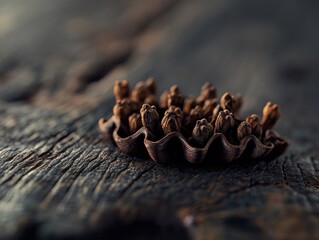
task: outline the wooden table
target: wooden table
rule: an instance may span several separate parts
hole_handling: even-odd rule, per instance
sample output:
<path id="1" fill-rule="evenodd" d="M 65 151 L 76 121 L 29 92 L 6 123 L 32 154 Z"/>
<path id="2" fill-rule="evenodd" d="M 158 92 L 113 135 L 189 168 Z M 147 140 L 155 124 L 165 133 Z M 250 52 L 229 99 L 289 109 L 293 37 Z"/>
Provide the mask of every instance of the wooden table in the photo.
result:
<path id="1" fill-rule="evenodd" d="M 233 1 L 223 0 L 181 1 L 167 0 L 109 1 L 95 0 L 90 1 L 60 0 L 52 1 L 30 0 L 27 4 L 17 0 L 0 1 L 0 231 L 1 239 L 89 239 L 257 239 L 314 239 L 319 237 L 319 105 L 319 54 L 318 1 Z M 284 155 L 270 162 L 263 161 L 255 164 L 235 164 L 225 167 L 208 164 L 195 166 L 187 164 L 158 165 L 150 160 L 130 157 L 102 139 L 97 127 L 97 119 L 110 116 L 114 102 L 112 89 L 115 79 L 128 79 L 132 85 L 150 76 L 156 76 L 160 92 L 173 84 L 179 84 L 184 94 L 198 94 L 201 84 L 210 80 L 219 90 L 219 95 L 226 91 L 243 93 L 244 99 L 243 116 L 260 111 L 268 99 L 279 104 L 284 113 L 276 129 L 290 141 L 290 147 Z"/>

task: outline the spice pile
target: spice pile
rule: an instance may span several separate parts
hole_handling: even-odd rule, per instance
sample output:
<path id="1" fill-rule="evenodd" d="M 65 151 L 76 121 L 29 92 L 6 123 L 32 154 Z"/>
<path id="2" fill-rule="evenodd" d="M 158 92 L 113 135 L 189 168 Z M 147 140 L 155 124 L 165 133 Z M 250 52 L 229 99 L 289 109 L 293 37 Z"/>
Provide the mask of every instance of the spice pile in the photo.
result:
<path id="1" fill-rule="evenodd" d="M 277 135 L 272 129 L 280 116 L 280 111 L 277 105 L 269 102 L 265 105 L 261 120 L 255 113 L 242 120 L 239 115 L 239 111 L 242 104 L 242 97 L 238 94 L 234 96 L 227 92 L 223 94 L 219 101 L 216 97 L 216 88 L 210 83 L 205 83 L 201 89 L 200 96 L 183 96 L 177 85 L 172 86 L 168 91 L 164 91 L 158 100 L 156 93 L 156 85 L 154 78 L 150 78 L 144 82 L 138 82 L 131 92 L 128 81 L 115 81 L 114 92 L 116 103 L 113 109 L 113 116 L 107 121 L 100 119 L 99 124 L 100 129 L 106 137 L 113 140 L 121 150 L 127 153 L 136 154 L 147 151 L 153 160 L 161 163 L 166 162 L 172 157 L 183 158 L 194 163 L 203 161 L 204 159 L 217 158 L 228 162 L 240 159 L 272 158 L 281 154 L 286 148 L 288 143 Z"/>

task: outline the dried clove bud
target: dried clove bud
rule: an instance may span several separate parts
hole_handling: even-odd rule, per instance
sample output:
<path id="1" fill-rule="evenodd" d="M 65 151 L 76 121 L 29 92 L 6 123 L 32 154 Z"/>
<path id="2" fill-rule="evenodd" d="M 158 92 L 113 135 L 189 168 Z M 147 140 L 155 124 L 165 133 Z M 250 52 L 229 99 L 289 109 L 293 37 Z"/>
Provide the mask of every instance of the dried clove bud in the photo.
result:
<path id="1" fill-rule="evenodd" d="M 237 129 L 237 138 L 239 142 L 244 138 L 252 133 L 252 129 L 250 124 L 244 121 L 240 123 Z"/>
<path id="2" fill-rule="evenodd" d="M 192 140 L 197 144 L 202 147 L 206 145 L 206 144 L 209 140 L 213 134 L 213 126 L 204 118 L 196 121 L 196 124 L 192 132 Z"/>
<path id="3" fill-rule="evenodd" d="M 130 133 L 133 134 L 139 130 L 142 126 L 142 124 L 141 115 L 137 113 L 132 113 L 134 114 L 130 115 L 129 119 L 128 122 L 129 120 L 129 125 Z"/>
<path id="4" fill-rule="evenodd" d="M 204 115 L 207 119 L 209 121 L 213 120 L 212 119 L 213 112 L 218 103 L 217 104 L 217 99 L 209 99 L 205 100 L 203 107 Z"/>
<path id="5" fill-rule="evenodd" d="M 145 87 L 148 93 L 148 94 L 155 95 L 156 95 L 156 91 L 157 87 L 156 88 L 155 78 L 153 77 L 148 78 L 145 82 Z"/>
<path id="6" fill-rule="evenodd" d="M 168 111 L 172 112 L 172 111 L 176 112 L 179 116 L 181 120 L 183 119 L 183 115 L 184 115 L 182 110 L 178 107 L 174 106 L 170 106 L 168 109 Z"/>
<path id="7" fill-rule="evenodd" d="M 216 89 L 211 83 L 207 82 L 202 86 L 200 95 L 197 99 L 197 104 L 201 105 L 202 106 L 207 99 L 212 99 L 216 97 Z"/>
<path id="8" fill-rule="evenodd" d="M 124 100 L 120 100 L 114 105 L 113 110 L 113 114 L 114 116 L 118 116 L 121 120 L 127 120 L 130 114 L 131 114 L 131 110 L 130 101 L 126 99 L 122 99 Z"/>
<path id="9" fill-rule="evenodd" d="M 173 85 L 170 89 L 168 96 L 168 101 L 167 103 L 168 107 L 169 107 L 173 105 L 179 107 L 183 107 L 183 105 L 184 99 L 180 93 L 180 91 L 177 85 Z"/>
<path id="10" fill-rule="evenodd" d="M 154 138 L 155 137 L 159 136 L 161 131 L 160 130 L 160 124 L 159 115 L 157 111 L 155 105 L 151 106 L 148 104 L 143 104 L 141 109 L 140 112 L 143 126 L 150 131 Z"/>
<path id="11" fill-rule="evenodd" d="M 233 107 L 233 113 L 236 114 L 238 113 L 242 105 L 242 101 L 243 102 L 241 94 L 238 93 L 234 96 L 233 97 L 234 102 Z"/>
<path id="12" fill-rule="evenodd" d="M 225 92 L 221 98 L 220 102 L 221 106 L 224 110 L 226 109 L 230 111 L 231 112 L 233 112 L 235 103 L 233 97 L 230 93 L 226 92 L 226 94 Z"/>
<path id="13" fill-rule="evenodd" d="M 200 119 L 204 117 L 204 113 L 202 108 L 199 106 L 195 106 L 195 108 L 191 110 L 190 115 L 193 116 L 199 117 Z"/>
<path id="14" fill-rule="evenodd" d="M 231 112 L 228 111 L 230 110 L 225 109 L 227 110 L 220 111 L 217 118 L 215 122 L 215 133 L 223 133 L 227 138 L 229 135 L 231 130 L 235 125 L 235 121 Z"/>
<path id="15" fill-rule="evenodd" d="M 210 96 L 213 98 L 217 97 L 216 96 L 216 89 L 213 84 L 209 82 L 205 82 L 202 86 L 201 89 L 201 93 L 204 92 L 206 91 L 204 90 L 211 89 L 215 89 L 215 96 Z"/>
<path id="16" fill-rule="evenodd" d="M 160 108 L 165 109 L 169 108 L 168 107 L 168 95 L 169 95 L 168 91 L 164 91 L 161 96 L 160 98 L 160 102 L 159 105 L 160 103 Z"/>
<path id="17" fill-rule="evenodd" d="M 154 95 L 150 95 L 146 97 L 144 101 L 145 104 L 153 105 L 158 106 L 158 104 L 157 97 Z"/>
<path id="18" fill-rule="evenodd" d="M 131 109 L 129 101 L 126 99 L 124 99 L 119 101 L 114 105 L 113 110 L 113 115 L 119 117 L 119 118 L 121 122 L 121 130 L 126 134 L 128 131 L 128 120 L 129 116 L 131 113 Z"/>
<path id="19" fill-rule="evenodd" d="M 202 86 L 201 90 L 200 95 L 206 99 L 216 98 L 216 89 L 213 84 L 212 84 L 208 82 L 207 82 Z"/>
<path id="20" fill-rule="evenodd" d="M 127 80 L 121 80 L 123 81 L 116 80 L 114 84 L 114 86 L 113 91 L 116 98 L 116 101 L 118 101 L 129 97 L 130 93 L 130 91 L 129 84 Z"/>
<path id="21" fill-rule="evenodd" d="M 107 120 L 99 119 L 99 127 L 104 136 L 109 139 L 113 139 L 119 148 L 125 153 L 140 154 L 148 153 L 151 158 L 160 163 L 166 162 L 176 155 L 174 151 L 178 151 L 178 155 L 183 156 L 190 162 L 197 163 L 209 158 L 219 157 L 228 162 L 242 159 L 243 153 L 245 157 L 254 159 L 267 156 L 274 157 L 282 153 L 286 149 L 288 142 L 279 136 L 276 132 L 267 130 L 274 126 L 280 115 L 280 111 L 277 105 L 269 102 L 264 107 L 262 120 L 255 114 L 243 119 L 238 116 L 239 110 L 242 104 L 242 97 L 238 94 L 234 96 L 226 92 L 221 98 L 219 102 L 216 98 L 216 89 L 212 84 L 206 83 L 202 86 L 200 96 L 196 98 L 191 96 L 184 98 L 176 84 L 162 94 L 159 103 L 156 98 L 156 87 L 154 78 L 150 78 L 143 82 L 138 82 L 131 94 L 127 80 L 117 81 L 113 87 L 117 102 L 113 109 L 114 116 Z M 141 146 L 141 149 L 132 149 L 133 146 Z M 250 138 L 255 135 L 259 140 Z M 172 153 L 172 148 L 176 148 Z M 160 109 L 155 108 L 159 105 Z"/>
<path id="22" fill-rule="evenodd" d="M 247 117 L 245 121 L 251 125 L 252 133 L 254 135 L 258 138 L 260 138 L 262 134 L 263 131 L 262 126 L 260 123 L 258 115 L 254 114 L 250 115 L 252 116 Z"/>
<path id="23" fill-rule="evenodd" d="M 176 106 L 181 107 L 183 106 L 183 100 L 184 100 L 182 96 L 180 95 L 173 95 L 169 94 L 168 97 L 168 107 L 172 106 Z"/>
<path id="24" fill-rule="evenodd" d="M 185 118 L 185 127 L 191 131 L 194 127 L 196 125 L 196 121 L 201 119 L 204 118 L 204 113 L 203 109 L 199 106 L 198 105 L 193 109 L 191 110 L 190 115 Z"/>
<path id="25" fill-rule="evenodd" d="M 273 127 L 281 115 L 280 110 L 277 104 L 274 104 L 270 102 L 267 102 L 267 103 L 263 109 L 263 115 L 261 123 L 262 125 L 264 130 L 270 129 L 273 128 Z"/>
<path id="26" fill-rule="evenodd" d="M 176 94 L 179 95 L 181 94 L 179 87 L 176 85 L 174 85 L 170 87 L 169 94 L 174 95 Z"/>
<path id="27" fill-rule="evenodd" d="M 215 108 L 213 110 L 211 122 L 214 126 L 214 123 L 216 120 L 218 116 L 219 112 L 223 110 L 219 104 L 217 104 Z"/>
<path id="28" fill-rule="evenodd" d="M 193 96 L 189 96 L 185 98 L 184 101 L 183 112 L 186 114 L 190 114 L 191 110 L 196 106 L 196 98 Z"/>
<path id="29" fill-rule="evenodd" d="M 147 96 L 147 90 L 144 82 L 138 82 L 135 86 L 135 87 L 132 92 L 132 97 L 131 95 L 132 100 L 142 103 L 143 103 L 145 99 Z"/>
<path id="30" fill-rule="evenodd" d="M 139 112 L 142 105 L 143 104 L 134 100 L 131 99 L 129 100 L 128 101 L 131 107 L 131 112 L 133 113 L 137 113 Z"/>
<path id="31" fill-rule="evenodd" d="M 172 132 L 179 131 L 180 131 L 181 125 L 181 120 L 180 115 L 175 111 L 170 109 L 166 111 L 163 118 L 161 122 L 162 128 L 165 134 L 168 134 Z"/>

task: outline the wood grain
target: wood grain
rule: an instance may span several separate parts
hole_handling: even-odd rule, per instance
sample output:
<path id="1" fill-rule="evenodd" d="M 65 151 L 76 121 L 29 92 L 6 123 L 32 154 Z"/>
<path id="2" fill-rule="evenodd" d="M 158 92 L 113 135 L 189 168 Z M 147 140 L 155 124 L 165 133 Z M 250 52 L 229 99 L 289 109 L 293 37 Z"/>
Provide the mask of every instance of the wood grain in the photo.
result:
<path id="1" fill-rule="evenodd" d="M 140 0 L 133 4 L 129 1 L 91 1 L 82 5 L 72 0 L 51 2 L 48 6 L 38 0 L 32 0 L 29 7 L 21 7 L 18 0 L 0 3 L 2 11 L 12 16 L 6 31 L 0 31 L 1 50 L 0 69 L 0 239 L 7 239 L 206 239 L 318 239 L 319 207 L 319 119 L 318 108 L 319 48 L 318 13 L 318 4 L 312 1 L 266 2 L 242 1 L 152 1 Z M 127 79 L 133 84 L 151 75 L 158 79 L 160 92 L 176 82 L 185 94 L 198 94 L 202 83 L 209 80 L 216 85 L 220 96 L 224 91 L 241 92 L 244 97 L 243 115 L 261 111 L 267 100 L 278 103 L 284 113 L 276 129 L 292 143 L 286 154 L 273 161 L 222 166 L 211 163 L 197 166 L 186 164 L 158 165 L 148 159 L 133 158 L 122 153 L 111 144 L 104 141 L 97 128 L 97 119 L 110 116 L 113 103 L 112 86 L 115 79 Z"/>

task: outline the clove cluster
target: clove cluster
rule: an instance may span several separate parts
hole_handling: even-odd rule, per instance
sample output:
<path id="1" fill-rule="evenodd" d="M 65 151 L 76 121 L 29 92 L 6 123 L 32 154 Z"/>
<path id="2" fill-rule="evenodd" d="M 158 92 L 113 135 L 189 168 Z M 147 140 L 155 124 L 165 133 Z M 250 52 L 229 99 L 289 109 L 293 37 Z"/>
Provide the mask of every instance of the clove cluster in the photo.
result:
<path id="1" fill-rule="evenodd" d="M 121 122 L 121 130 L 126 136 L 133 134 L 143 127 L 147 129 L 151 140 L 158 140 L 167 135 L 175 132 L 179 132 L 188 140 L 190 144 L 199 147 L 204 147 L 214 134 L 223 134 L 230 143 L 234 144 L 238 144 L 248 136 L 253 135 L 263 142 L 267 141 L 265 132 L 269 129 L 273 128 L 280 115 L 279 107 L 275 104 L 268 102 L 263 109 L 261 120 L 258 115 L 254 114 L 243 119 L 240 118 L 239 111 L 242 105 L 242 98 L 240 94 L 233 95 L 227 92 L 218 99 L 216 89 L 211 83 L 206 83 L 202 86 L 199 97 L 191 96 L 184 96 L 177 85 L 172 85 L 168 91 L 164 91 L 158 100 L 156 93 L 156 84 L 154 78 L 150 78 L 145 81 L 138 82 L 131 91 L 128 80 L 116 81 L 114 87 L 114 94 L 116 99 L 116 103 L 113 109 L 113 115 L 119 118 Z"/>

